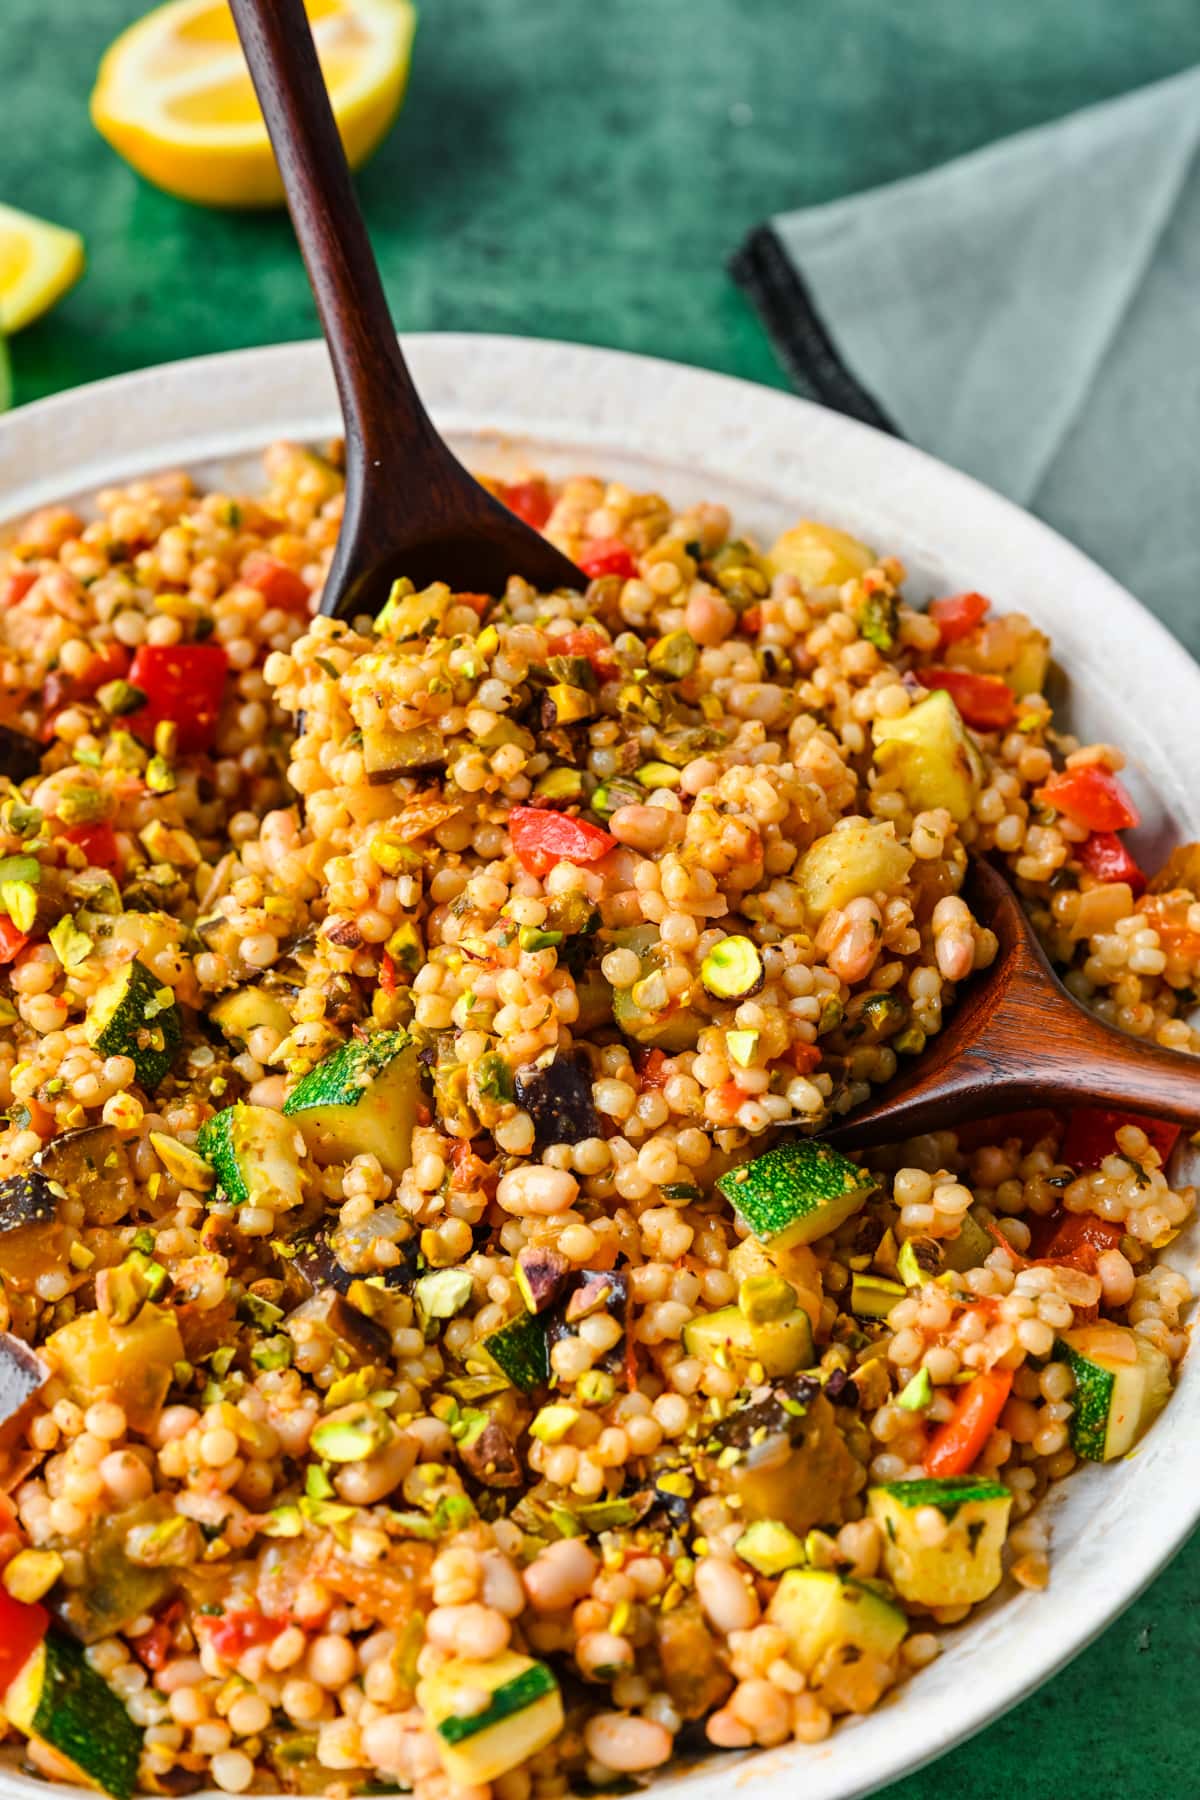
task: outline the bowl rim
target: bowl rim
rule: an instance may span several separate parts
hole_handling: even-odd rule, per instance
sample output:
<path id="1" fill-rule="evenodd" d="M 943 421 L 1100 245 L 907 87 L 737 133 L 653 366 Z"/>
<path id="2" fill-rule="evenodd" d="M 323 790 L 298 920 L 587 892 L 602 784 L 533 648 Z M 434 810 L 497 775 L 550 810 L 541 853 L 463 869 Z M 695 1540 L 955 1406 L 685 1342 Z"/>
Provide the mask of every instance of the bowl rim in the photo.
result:
<path id="1" fill-rule="evenodd" d="M 578 468 L 602 467 L 606 450 L 685 470 L 702 486 L 804 496 L 805 507 L 886 544 L 907 541 L 931 565 L 990 569 L 1033 608 L 1046 582 L 1080 599 L 1079 615 L 1063 610 L 1053 632 L 1077 678 L 1144 704 L 1148 720 L 1130 755 L 1155 768 L 1170 814 L 1200 834 L 1200 803 L 1187 788 L 1187 749 L 1200 708 L 1200 669 L 1168 631 L 1122 587 L 1050 528 L 975 481 L 895 438 L 785 392 L 651 357 L 547 340 L 467 333 L 424 333 L 403 337 L 418 385 L 442 428 L 511 457 L 525 445 L 579 456 Z M 1122 1543 L 1107 1532 L 1109 1561 L 1091 1556 L 1091 1580 L 1073 1585 L 1069 1608 L 1032 1593 L 1006 1595 L 1004 1612 L 1017 1615 L 1010 1647 L 986 1667 L 958 1639 L 946 1655 L 968 1665 L 965 1694 L 927 1694 L 918 1678 L 894 1703 L 837 1730 L 825 1744 L 708 1757 L 659 1781 L 694 1800 L 716 1800 L 723 1781 L 805 1782 L 807 1800 L 853 1800 L 930 1762 L 1015 1706 L 1085 1647 L 1133 1601 L 1182 1544 L 1200 1516 L 1200 1456 L 1199 1434 L 1176 1430 L 1168 1448 L 1154 1433 L 1136 1459 L 1107 1476 L 1137 1496 L 1139 1529 Z M 19 408 L 0 419 L 0 527 L 35 507 L 161 468 L 249 455 L 280 435 L 310 440 L 340 429 L 324 344 L 312 340 L 188 359 L 109 378 Z M 2 1771 L 0 1800 L 45 1796 L 45 1784 Z M 1200 1375 L 1180 1383 L 1200 1415 Z M 1178 1389 L 1167 1420 L 1184 1398 Z"/>

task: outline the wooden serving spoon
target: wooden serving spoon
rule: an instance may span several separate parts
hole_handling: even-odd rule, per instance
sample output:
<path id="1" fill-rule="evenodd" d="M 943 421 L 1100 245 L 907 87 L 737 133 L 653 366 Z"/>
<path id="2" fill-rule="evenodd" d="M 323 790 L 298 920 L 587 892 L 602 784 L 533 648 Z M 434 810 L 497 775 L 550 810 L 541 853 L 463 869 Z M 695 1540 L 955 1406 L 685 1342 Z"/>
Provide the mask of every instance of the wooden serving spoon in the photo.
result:
<path id="1" fill-rule="evenodd" d="M 1137 1039 L 1104 1023 L 1071 997 L 1051 967 L 1012 887 L 991 864 L 978 859 L 972 865 L 965 893 L 978 920 L 996 933 L 1000 949 L 992 967 L 964 985 L 943 1027 L 916 1060 L 873 1098 L 820 1135 L 847 1148 L 864 1148 L 979 1119 L 1034 1108 L 1092 1105 L 1163 1118 L 1194 1129 L 1200 1126 L 1200 1059 Z"/>
<path id="2" fill-rule="evenodd" d="M 284 183 L 290 210 L 331 355 L 346 431 L 346 501 L 340 536 L 322 599 L 322 612 L 335 616 L 378 611 L 395 576 L 408 575 L 418 587 L 440 579 L 456 590 L 499 594 L 510 575 L 520 574 L 542 591 L 587 585 L 573 564 L 475 482 L 440 437 L 420 401 L 397 341 L 380 278 L 349 174 L 302 0 L 231 0 L 232 10 Z M 999 957 L 986 976 L 967 984 L 944 1028 L 915 1062 L 873 1100 L 822 1135 L 835 1142 L 864 1147 L 1000 1112 L 1088 1101 L 1200 1126 L 1200 1061 L 1129 1037 L 1102 1023 L 1073 1000 L 1054 975 L 1011 888 L 989 865 L 977 863 L 971 878 L 976 914 L 1000 939 Z"/>
<path id="3" fill-rule="evenodd" d="M 546 539 L 519 519 L 475 481 L 441 438 L 420 400 L 398 343 L 382 284 L 351 180 L 302 0 L 231 0 L 232 11 L 278 164 L 333 366 L 346 432 L 345 516 L 321 601 L 322 613 L 343 617 L 379 610 L 396 576 L 408 576 L 419 589 L 438 579 L 457 591 L 501 594 L 510 575 L 520 575 L 541 591 L 587 587 L 586 577 Z"/>

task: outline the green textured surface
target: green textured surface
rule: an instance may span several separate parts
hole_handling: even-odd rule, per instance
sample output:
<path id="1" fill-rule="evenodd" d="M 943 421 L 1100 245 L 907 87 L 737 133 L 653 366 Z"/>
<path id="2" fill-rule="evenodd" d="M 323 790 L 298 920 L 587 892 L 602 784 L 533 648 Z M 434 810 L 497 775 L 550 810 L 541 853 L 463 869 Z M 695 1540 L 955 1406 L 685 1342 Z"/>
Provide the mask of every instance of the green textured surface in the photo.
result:
<path id="1" fill-rule="evenodd" d="M 759 328 L 722 266 L 745 231 L 772 212 L 892 178 L 1200 61 L 1200 6 L 1182 0 L 837 0 L 424 0 L 410 99 L 397 127 L 360 181 L 398 324 L 404 329 L 478 329 L 556 336 L 650 352 L 783 385 Z M 17 401 L 163 359 L 312 334 L 316 321 L 284 217 L 209 214 L 183 206 L 141 184 L 92 134 L 84 104 L 99 53 L 138 8 L 124 0 L 2 0 L 0 60 L 10 75 L 0 116 L 0 197 L 82 229 L 88 241 L 89 275 L 63 305 L 12 345 Z M 1137 1800 L 1194 1790 L 1193 1672 L 1200 1649 L 1200 1543 L 1195 1543 L 1093 1648 L 1016 1713 L 930 1769 L 888 1790 L 888 1800 L 1034 1800 L 1079 1789 Z"/>

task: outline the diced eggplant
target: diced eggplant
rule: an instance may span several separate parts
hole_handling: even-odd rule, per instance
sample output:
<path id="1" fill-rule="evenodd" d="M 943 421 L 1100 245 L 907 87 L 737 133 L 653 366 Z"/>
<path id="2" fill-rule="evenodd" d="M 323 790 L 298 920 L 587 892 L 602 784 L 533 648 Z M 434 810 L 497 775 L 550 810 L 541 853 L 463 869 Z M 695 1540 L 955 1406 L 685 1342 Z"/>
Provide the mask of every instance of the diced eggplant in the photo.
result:
<path id="1" fill-rule="evenodd" d="M 458 1447 L 459 1460 L 471 1475 L 484 1486 L 499 1489 L 521 1487 L 524 1477 L 520 1461 L 507 1431 L 496 1420 L 489 1420 L 474 1437 L 464 1438 Z"/>
<path id="2" fill-rule="evenodd" d="M 586 1061 L 579 1057 L 559 1055 L 547 1066 L 527 1068 L 518 1072 L 514 1081 L 517 1103 L 529 1113 L 535 1129 L 535 1149 L 540 1151 L 553 1144 L 573 1144 L 602 1135 L 600 1120 L 593 1103 L 591 1073 Z"/>
<path id="3" fill-rule="evenodd" d="M 38 1169 L 32 1169 L 0 1180 L 0 1235 L 22 1230 L 31 1225 L 42 1225 L 54 1221 L 57 1216 L 58 1200 L 45 1174 Z"/>
<path id="4" fill-rule="evenodd" d="M 815 1377 L 800 1375 L 777 1384 L 765 1398 L 735 1410 L 715 1426 L 713 1436 L 724 1452 L 714 1467 L 714 1478 L 738 1499 L 741 1520 L 774 1519 L 801 1537 L 815 1526 L 837 1526 L 844 1522 L 846 1507 L 861 1479 L 861 1470 L 846 1445 L 830 1402 Z"/>
<path id="5" fill-rule="evenodd" d="M 0 724 L 0 773 L 16 785 L 40 773 L 43 747 L 37 739 L 24 732 L 7 725 Z"/>
<path id="6" fill-rule="evenodd" d="M 515 1275 L 518 1288 L 529 1310 L 535 1314 L 547 1311 L 560 1296 L 570 1272 L 570 1261 L 560 1252 L 548 1246 L 530 1245 L 521 1250 L 518 1256 Z"/>
<path id="7" fill-rule="evenodd" d="M 732 1689 L 734 1680 L 725 1667 L 718 1643 L 705 1620 L 699 1600 L 692 1594 L 679 1607 L 658 1614 L 656 1625 L 657 1648 L 662 1666 L 664 1685 L 675 1709 L 683 1719 L 699 1719 L 721 1705 Z"/>
<path id="8" fill-rule="evenodd" d="M 125 1509 L 100 1518 L 93 1526 L 83 1547 L 81 1577 L 72 1585 L 60 1585 L 49 1604 L 60 1624 L 85 1645 L 118 1634 L 128 1622 L 154 1611 L 178 1582 L 178 1568 L 166 1563 L 132 1561 L 128 1553 L 135 1531 L 144 1543 L 155 1530 L 163 1530 L 166 1540 L 178 1543 L 183 1527 L 168 1496 L 156 1495 Z"/>
<path id="9" fill-rule="evenodd" d="M 4 1448 L 18 1436 L 31 1410 L 34 1399 L 49 1378 L 49 1371 L 38 1355 L 21 1339 L 7 1332 L 0 1332 L 0 1448 Z"/>
<path id="10" fill-rule="evenodd" d="M 363 733 L 363 751 L 364 767 L 369 785 L 384 784 L 401 777 L 438 770 L 445 765 L 446 753 L 444 737 L 434 726 L 420 726 L 397 730 L 381 720 L 365 727 Z"/>
<path id="11" fill-rule="evenodd" d="M 88 1225 L 109 1226 L 126 1217 L 137 1196 L 127 1144 L 113 1126 L 95 1125 L 61 1133 L 36 1154 L 35 1165 L 41 1175 L 65 1189 L 72 1197 L 82 1200 Z"/>
<path id="12" fill-rule="evenodd" d="M 387 1362 L 391 1353 L 391 1338 L 386 1329 L 354 1305 L 334 1288 L 327 1287 L 294 1310 L 286 1320 L 284 1328 L 297 1344 L 308 1343 L 315 1336 L 323 1336 L 328 1342 L 330 1356 L 348 1357 L 354 1366 Z"/>
<path id="13" fill-rule="evenodd" d="M 410 1222 L 391 1207 L 381 1207 L 358 1225 L 340 1226 L 336 1220 L 321 1220 L 291 1241 L 296 1252 L 289 1265 L 292 1271 L 314 1293 L 327 1286 L 345 1295 L 354 1281 L 361 1278 L 340 1259 L 348 1255 L 357 1263 L 375 1241 L 382 1239 L 397 1244 L 401 1260 L 379 1273 L 388 1288 L 411 1289 L 421 1270 L 419 1247 Z"/>
<path id="14" fill-rule="evenodd" d="M 618 1322 L 624 1335 L 627 1328 L 629 1293 L 628 1279 L 622 1270 L 581 1270 L 564 1301 L 559 1303 L 547 1317 L 546 1335 L 550 1348 L 565 1336 L 574 1334 L 582 1320 L 604 1310 Z M 622 1367 L 625 1343 L 619 1340 L 595 1366 L 610 1373 Z"/>

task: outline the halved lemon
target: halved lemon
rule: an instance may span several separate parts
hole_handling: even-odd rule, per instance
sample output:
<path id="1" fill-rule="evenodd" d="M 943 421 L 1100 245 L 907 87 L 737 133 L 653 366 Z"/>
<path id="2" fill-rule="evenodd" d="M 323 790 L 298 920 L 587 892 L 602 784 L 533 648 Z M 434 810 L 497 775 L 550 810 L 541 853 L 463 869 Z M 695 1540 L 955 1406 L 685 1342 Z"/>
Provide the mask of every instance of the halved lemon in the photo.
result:
<path id="1" fill-rule="evenodd" d="M 41 315 L 78 280 L 84 266 L 84 243 L 77 233 L 0 204 L 0 334 L 11 335 Z"/>
<path id="2" fill-rule="evenodd" d="M 177 197 L 212 206 L 256 207 L 279 204 L 284 193 L 226 0 L 168 0 L 119 36 L 103 57 L 91 102 L 92 119 L 101 133 L 140 174 Z M 347 157 L 357 167 L 375 147 L 399 111 L 406 83 L 416 14 L 409 0 L 305 0 Z"/>

